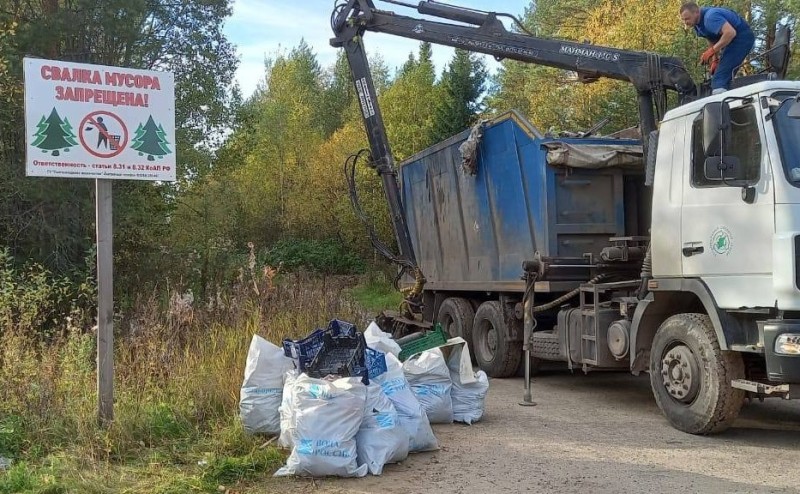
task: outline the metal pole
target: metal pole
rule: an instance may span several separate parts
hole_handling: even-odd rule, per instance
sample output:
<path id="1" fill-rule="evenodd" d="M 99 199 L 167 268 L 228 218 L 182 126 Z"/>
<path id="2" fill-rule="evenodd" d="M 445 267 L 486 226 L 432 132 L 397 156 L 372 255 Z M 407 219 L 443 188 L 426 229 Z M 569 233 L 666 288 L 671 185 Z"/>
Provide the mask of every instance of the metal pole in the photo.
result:
<path id="1" fill-rule="evenodd" d="M 533 314 L 532 299 L 532 295 L 535 288 L 536 277 L 530 273 L 526 273 L 526 288 L 523 303 L 523 315 L 524 341 L 523 345 L 525 362 L 525 384 L 523 400 L 519 405 L 524 406 L 536 406 L 536 403 L 532 401 L 530 367 L 530 359 L 531 357 L 530 344 L 532 337 L 532 332 L 535 322 Z"/>
<path id="2" fill-rule="evenodd" d="M 98 418 L 101 426 L 113 421 L 113 272 L 112 181 L 108 179 L 96 179 L 96 220 L 97 254 L 98 306 L 97 343 L 97 381 L 98 403 Z"/>

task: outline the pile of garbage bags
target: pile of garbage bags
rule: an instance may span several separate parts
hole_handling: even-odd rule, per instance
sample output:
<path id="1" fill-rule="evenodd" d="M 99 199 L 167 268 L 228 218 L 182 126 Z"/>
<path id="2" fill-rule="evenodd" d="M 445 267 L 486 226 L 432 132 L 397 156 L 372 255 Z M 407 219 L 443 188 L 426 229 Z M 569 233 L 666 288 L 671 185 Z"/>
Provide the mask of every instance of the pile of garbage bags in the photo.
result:
<path id="1" fill-rule="evenodd" d="M 240 416 L 246 433 L 278 436 L 279 445 L 292 450 L 286 463 L 275 475 L 362 477 L 368 474 L 380 475 L 385 465 L 403 461 L 411 453 L 438 450 L 440 445 L 431 428 L 432 423 L 474 423 L 482 418 L 489 384 L 484 371 L 473 373 L 466 344 L 460 338 L 449 340 L 447 348 L 432 348 L 400 361 L 401 346 L 373 322 L 362 334 L 351 324 L 333 319 L 326 329 L 317 329 L 301 341 L 284 340 L 283 349 L 254 334 L 249 350 L 240 395 Z"/>

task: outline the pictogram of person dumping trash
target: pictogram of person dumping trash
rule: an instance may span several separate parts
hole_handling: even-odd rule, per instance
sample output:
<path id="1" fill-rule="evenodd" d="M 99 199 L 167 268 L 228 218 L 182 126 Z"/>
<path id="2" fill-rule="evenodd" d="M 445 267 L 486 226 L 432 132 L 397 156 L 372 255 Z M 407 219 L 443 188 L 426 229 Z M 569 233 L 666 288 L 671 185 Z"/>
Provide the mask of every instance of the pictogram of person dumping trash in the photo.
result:
<path id="1" fill-rule="evenodd" d="M 97 144 L 95 148 L 100 149 L 102 144 L 108 150 L 115 151 L 119 149 L 119 144 L 121 136 L 118 134 L 110 134 L 107 126 L 104 122 L 104 118 L 99 116 L 93 120 L 90 119 L 90 123 L 94 124 L 98 130 Z M 86 127 L 86 131 L 92 131 L 93 127 Z"/>

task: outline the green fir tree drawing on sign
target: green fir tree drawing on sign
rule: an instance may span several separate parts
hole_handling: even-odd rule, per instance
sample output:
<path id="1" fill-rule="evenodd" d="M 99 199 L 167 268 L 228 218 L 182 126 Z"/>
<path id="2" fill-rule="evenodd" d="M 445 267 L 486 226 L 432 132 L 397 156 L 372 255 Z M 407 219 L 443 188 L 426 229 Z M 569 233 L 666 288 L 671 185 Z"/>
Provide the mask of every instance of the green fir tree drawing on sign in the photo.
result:
<path id="1" fill-rule="evenodd" d="M 38 123 L 34 139 L 31 145 L 50 153 L 54 156 L 59 156 L 60 152 L 59 150 L 68 151 L 70 147 L 78 145 L 73 128 L 66 118 L 62 120 L 54 107 L 49 115 L 46 119 L 43 115 Z"/>
<path id="2" fill-rule="evenodd" d="M 147 121 L 144 125 L 140 123 L 135 132 L 131 145 L 132 148 L 138 151 L 140 156 L 147 155 L 148 161 L 154 161 L 156 155 L 161 160 L 164 155 L 172 153 L 168 146 L 169 143 L 166 138 L 166 134 L 163 128 L 160 124 L 156 124 L 150 115 Z"/>

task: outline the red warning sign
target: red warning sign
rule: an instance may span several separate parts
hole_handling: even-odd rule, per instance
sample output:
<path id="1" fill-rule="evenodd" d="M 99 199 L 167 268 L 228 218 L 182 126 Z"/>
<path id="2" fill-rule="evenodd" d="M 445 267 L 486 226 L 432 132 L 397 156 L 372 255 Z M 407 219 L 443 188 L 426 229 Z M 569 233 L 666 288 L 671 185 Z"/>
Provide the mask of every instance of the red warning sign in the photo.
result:
<path id="1" fill-rule="evenodd" d="M 82 119 L 79 129 L 79 137 L 82 147 L 92 155 L 101 158 L 112 158 L 122 153 L 128 143 L 128 130 L 121 118 L 111 112 L 103 111 L 94 111 Z"/>

